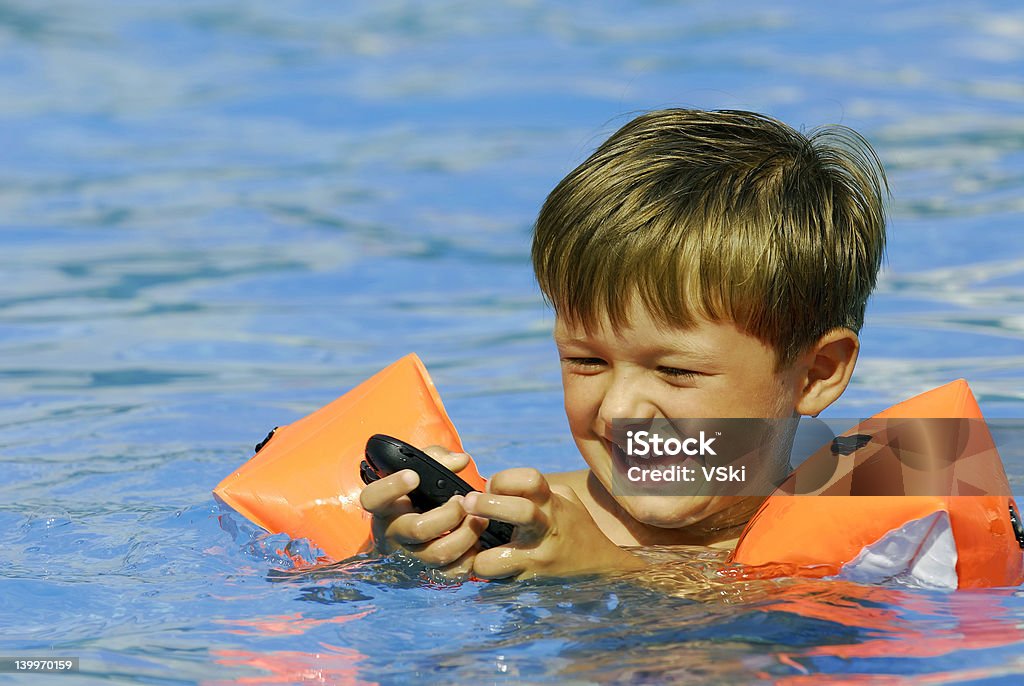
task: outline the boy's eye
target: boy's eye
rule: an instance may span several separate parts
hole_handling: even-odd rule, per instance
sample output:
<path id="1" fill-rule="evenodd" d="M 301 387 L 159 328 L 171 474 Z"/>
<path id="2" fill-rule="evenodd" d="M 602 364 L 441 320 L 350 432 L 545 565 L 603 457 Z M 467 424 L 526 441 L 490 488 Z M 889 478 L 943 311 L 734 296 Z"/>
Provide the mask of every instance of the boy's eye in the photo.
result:
<path id="1" fill-rule="evenodd" d="M 658 372 L 673 379 L 684 380 L 690 380 L 695 378 L 699 375 L 698 372 L 690 370 L 663 366 L 658 368 Z"/>
<path id="2" fill-rule="evenodd" d="M 575 367 L 586 368 L 595 368 L 603 365 L 605 361 L 599 358 L 577 357 L 566 357 L 561 359 L 563 362 Z"/>

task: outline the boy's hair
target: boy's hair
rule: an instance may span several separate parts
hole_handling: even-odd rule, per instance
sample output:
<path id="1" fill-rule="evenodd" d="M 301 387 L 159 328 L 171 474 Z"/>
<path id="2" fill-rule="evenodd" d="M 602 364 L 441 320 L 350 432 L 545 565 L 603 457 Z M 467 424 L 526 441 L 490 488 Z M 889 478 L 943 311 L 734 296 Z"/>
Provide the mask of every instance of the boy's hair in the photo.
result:
<path id="1" fill-rule="evenodd" d="M 778 370 L 789 366 L 801 352 L 829 331 L 841 326 L 859 332 L 886 245 L 883 195 L 888 193 L 884 172 L 871 146 L 858 133 L 841 126 L 821 127 L 806 136 L 770 117 L 750 112 L 670 109 L 646 113 L 623 126 L 550 193 L 536 221 L 532 257 L 539 286 L 559 316 L 591 332 L 606 314 L 612 326 L 622 326 L 630 299 L 635 292 L 652 315 L 667 326 L 690 327 L 698 314 L 712 321 L 727 319 L 776 350 Z"/>

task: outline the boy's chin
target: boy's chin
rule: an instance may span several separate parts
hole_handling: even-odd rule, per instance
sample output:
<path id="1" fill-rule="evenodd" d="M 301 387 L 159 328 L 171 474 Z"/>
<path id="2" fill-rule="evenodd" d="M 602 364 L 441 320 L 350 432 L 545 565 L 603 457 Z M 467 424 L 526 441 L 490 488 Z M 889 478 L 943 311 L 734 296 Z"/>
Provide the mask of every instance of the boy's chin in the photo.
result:
<path id="1" fill-rule="evenodd" d="M 666 529 L 677 529 L 693 525 L 726 507 L 727 503 L 716 502 L 723 499 L 701 496 L 685 497 L 675 496 L 617 496 L 615 498 L 623 509 L 636 520 L 649 526 Z"/>

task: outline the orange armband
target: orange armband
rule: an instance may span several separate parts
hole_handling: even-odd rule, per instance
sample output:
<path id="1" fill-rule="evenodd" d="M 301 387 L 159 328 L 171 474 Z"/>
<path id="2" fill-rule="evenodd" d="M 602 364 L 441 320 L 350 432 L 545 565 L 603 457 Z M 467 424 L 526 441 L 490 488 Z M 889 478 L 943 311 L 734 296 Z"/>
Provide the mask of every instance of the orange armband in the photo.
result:
<path id="1" fill-rule="evenodd" d="M 361 506 L 358 498 L 363 485 L 358 472 L 368 438 L 376 432 L 391 435 L 417 446 L 439 445 L 456 452 L 464 451 L 459 436 L 424 365 L 414 353 L 395 362 L 329 404 L 291 424 L 276 428 L 257 448 L 256 454 L 213 489 L 219 498 L 248 519 L 272 533 L 284 533 L 293 538 L 305 538 L 336 560 L 342 560 L 372 548 L 371 517 Z M 458 476 L 482 492 L 486 483 L 472 461 Z"/>
<path id="2" fill-rule="evenodd" d="M 1024 530 L 999 456 L 976 401 L 966 382 L 961 379 L 893 406 L 848 431 L 839 441 L 856 439 L 857 456 L 827 446 L 811 456 L 762 505 L 744 530 L 729 561 L 748 566 L 730 571 L 747 579 L 786 576 L 824 577 L 836 576 L 870 584 L 902 576 L 933 587 L 956 588 L 1015 586 L 1024 581 Z M 950 494 L 918 495 L 868 495 L 874 475 L 891 474 L 896 478 L 913 468 L 901 463 L 900 444 L 920 452 L 930 444 L 938 453 L 953 454 L 947 443 L 957 432 L 970 434 L 964 455 L 949 469 L 962 469 L 947 475 L 953 485 Z M 814 471 L 833 473 L 833 481 L 815 495 L 791 495 L 805 491 L 793 485 Z M 925 423 L 882 421 L 902 419 L 965 419 L 978 421 L 935 423 L 934 435 L 899 436 L 901 425 L 918 434 L 932 426 Z M 866 471 L 870 478 L 857 480 Z"/>

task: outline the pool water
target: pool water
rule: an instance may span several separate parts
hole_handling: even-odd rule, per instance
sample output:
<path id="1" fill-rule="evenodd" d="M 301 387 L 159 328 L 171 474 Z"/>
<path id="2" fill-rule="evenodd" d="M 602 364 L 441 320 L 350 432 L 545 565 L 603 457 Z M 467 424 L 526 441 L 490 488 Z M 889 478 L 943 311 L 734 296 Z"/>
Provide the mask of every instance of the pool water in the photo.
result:
<path id="1" fill-rule="evenodd" d="M 1017 2 L 637 3 L 500 2 L 258 3 L 223 0 L 121 3 L 9 0 L 0 7 L 0 463 L 0 655 L 78 656 L 82 671 L 60 677 L 0 674 L 0 683 L 212 684 L 473 682 L 658 683 L 888 683 L 910 676 L 922 683 L 1018 683 L 1024 674 L 1024 598 L 1018 589 L 945 592 L 833 582 L 719 582 L 711 576 L 717 555 L 700 549 L 677 551 L 653 583 L 594 578 L 524 583 L 441 583 L 400 560 L 363 559 L 326 567 L 294 568 L 290 555 L 313 559 L 306 544 L 266 534 L 215 504 L 210 489 L 245 459 L 270 428 L 304 416 L 408 351 L 419 352 L 484 474 L 523 464 L 557 471 L 581 466 L 563 416 L 550 316 L 533 282 L 528 259 L 531 223 L 548 190 L 610 133 L 640 110 L 677 105 L 761 110 L 798 127 L 839 121 L 874 142 L 894 189 L 887 265 L 868 314 L 858 371 L 835 416 L 861 416 L 958 377 L 968 378 L 987 417 L 1024 418 L 1024 12 Z M 1024 494 L 1024 457 L 1006 455 L 1011 485 Z"/>

